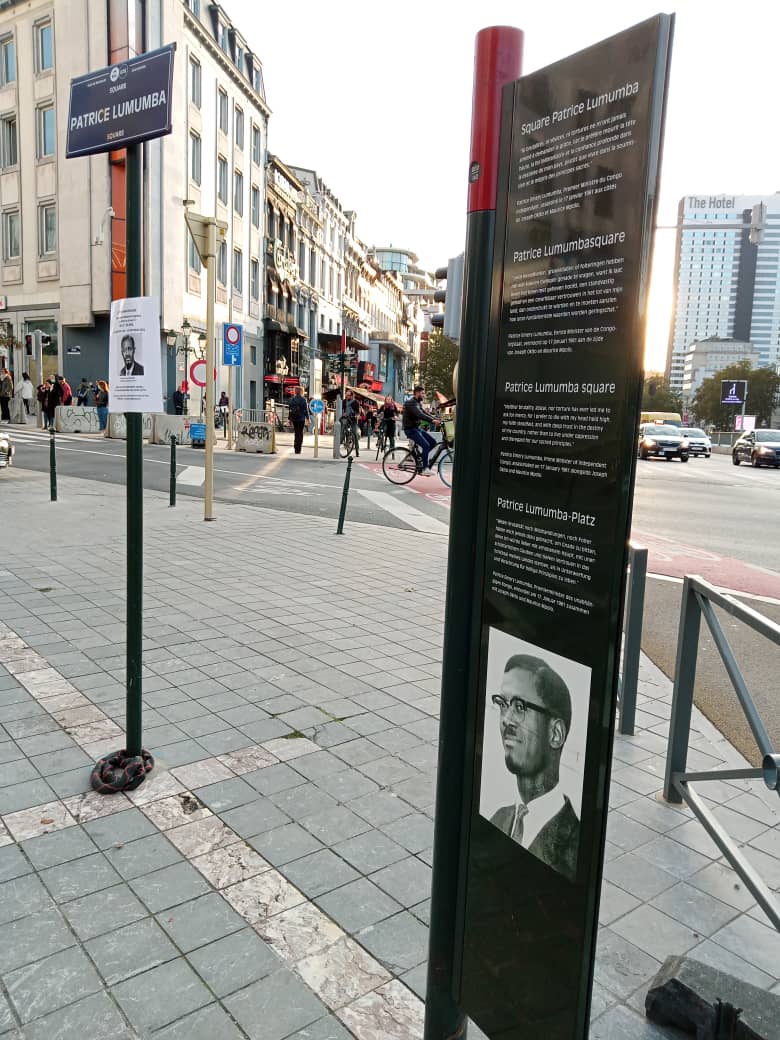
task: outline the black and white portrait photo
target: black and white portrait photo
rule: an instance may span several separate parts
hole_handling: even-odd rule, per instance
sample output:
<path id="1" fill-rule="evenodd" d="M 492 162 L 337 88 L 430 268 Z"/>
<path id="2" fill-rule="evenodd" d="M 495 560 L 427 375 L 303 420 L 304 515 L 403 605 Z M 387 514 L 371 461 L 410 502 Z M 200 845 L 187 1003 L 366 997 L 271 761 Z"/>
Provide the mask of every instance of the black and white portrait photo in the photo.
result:
<path id="1" fill-rule="evenodd" d="M 135 377 L 144 375 L 144 368 L 139 362 L 136 357 L 137 353 L 136 338 L 132 335 L 127 334 L 121 337 L 120 346 L 120 351 L 122 364 L 118 374 L 121 377 L 131 376 Z"/>
<path id="2" fill-rule="evenodd" d="M 590 668 L 550 652 L 492 627 L 489 631 L 486 700 L 480 791 L 480 815 L 547 865 L 573 882 L 576 876 L 590 685 Z"/>

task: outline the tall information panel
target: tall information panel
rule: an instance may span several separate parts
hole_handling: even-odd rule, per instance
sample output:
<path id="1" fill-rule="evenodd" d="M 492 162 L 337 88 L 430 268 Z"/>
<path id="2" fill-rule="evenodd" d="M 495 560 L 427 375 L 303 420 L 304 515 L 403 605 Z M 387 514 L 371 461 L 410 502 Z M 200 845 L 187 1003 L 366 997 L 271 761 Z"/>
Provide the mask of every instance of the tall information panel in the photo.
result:
<path id="1" fill-rule="evenodd" d="M 472 795 L 465 852 L 460 985 L 455 984 L 460 1004 L 491 1038 L 565 1040 L 586 1036 L 603 855 L 636 434 L 641 400 L 645 302 L 672 27 L 671 16 L 659 16 L 514 83 L 505 90 L 498 197 L 494 325 L 487 364 L 495 366 L 493 432 L 489 450 L 488 528 L 479 627 L 481 648 L 476 700 Z"/>

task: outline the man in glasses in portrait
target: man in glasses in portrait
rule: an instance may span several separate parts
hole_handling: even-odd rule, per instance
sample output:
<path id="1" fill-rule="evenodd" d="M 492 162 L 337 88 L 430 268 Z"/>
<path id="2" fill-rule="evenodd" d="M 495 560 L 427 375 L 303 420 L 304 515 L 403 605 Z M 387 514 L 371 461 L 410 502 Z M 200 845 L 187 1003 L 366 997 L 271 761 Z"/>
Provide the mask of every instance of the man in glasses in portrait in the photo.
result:
<path id="1" fill-rule="evenodd" d="M 499 808 L 489 821 L 539 859 L 571 880 L 575 880 L 580 823 L 572 804 L 559 785 L 560 758 L 571 727 L 572 708 L 569 690 L 562 678 L 541 658 L 520 654 L 507 659 L 499 692 L 492 695 L 491 700 L 498 713 L 505 765 L 516 781 L 517 797 L 514 804 Z"/>

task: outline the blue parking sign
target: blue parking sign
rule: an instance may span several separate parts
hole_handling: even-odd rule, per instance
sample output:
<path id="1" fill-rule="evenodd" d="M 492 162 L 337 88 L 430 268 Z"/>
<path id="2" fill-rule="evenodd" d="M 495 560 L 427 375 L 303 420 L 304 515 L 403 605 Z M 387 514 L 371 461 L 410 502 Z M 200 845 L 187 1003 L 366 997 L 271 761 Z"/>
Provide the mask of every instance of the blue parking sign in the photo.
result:
<path id="1" fill-rule="evenodd" d="M 223 332 L 223 365 L 228 366 L 242 366 L 243 331 L 243 325 L 230 323 L 224 325 Z"/>
<path id="2" fill-rule="evenodd" d="M 320 399 L 314 399 L 309 402 L 310 411 L 314 414 L 321 414 L 324 410 L 324 402 Z"/>

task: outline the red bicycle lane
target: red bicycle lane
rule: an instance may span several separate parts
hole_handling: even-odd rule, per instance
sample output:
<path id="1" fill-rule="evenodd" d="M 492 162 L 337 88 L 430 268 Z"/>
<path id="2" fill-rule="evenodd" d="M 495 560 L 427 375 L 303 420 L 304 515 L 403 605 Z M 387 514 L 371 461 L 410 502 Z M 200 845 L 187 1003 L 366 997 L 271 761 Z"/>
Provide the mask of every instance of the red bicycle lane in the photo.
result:
<path id="1" fill-rule="evenodd" d="M 424 498 L 446 509 L 450 509 L 451 501 L 451 490 L 434 474 L 429 477 L 416 476 L 410 483 L 403 485 L 392 485 L 401 486 L 415 494 Z M 381 478 L 386 482 L 380 462 L 362 462 L 358 464 L 364 469 Z"/>
<path id="2" fill-rule="evenodd" d="M 780 599 L 780 574 L 745 562 L 732 557 L 721 555 L 699 547 L 687 545 L 660 535 L 632 528 L 631 541 L 648 549 L 648 573 L 680 578 L 690 574 L 698 575 L 720 588 L 740 592 Z"/>

